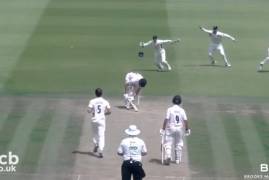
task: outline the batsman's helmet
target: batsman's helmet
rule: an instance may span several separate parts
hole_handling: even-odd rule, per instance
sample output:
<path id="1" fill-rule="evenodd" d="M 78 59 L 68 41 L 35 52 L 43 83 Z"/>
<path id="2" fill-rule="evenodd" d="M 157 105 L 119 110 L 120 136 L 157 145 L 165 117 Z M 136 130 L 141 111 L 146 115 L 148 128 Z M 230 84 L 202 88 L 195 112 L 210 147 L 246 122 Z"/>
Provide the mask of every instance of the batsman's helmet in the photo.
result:
<path id="1" fill-rule="evenodd" d="M 155 40 L 158 38 L 157 35 L 153 35 L 152 39 Z"/>
<path id="2" fill-rule="evenodd" d="M 213 30 L 218 30 L 218 26 L 213 26 Z"/>
<path id="3" fill-rule="evenodd" d="M 101 88 L 97 88 L 95 91 L 95 95 L 98 97 L 101 97 L 103 93 L 102 89 Z"/>
<path id="4" fill-rule="evenodd" d="M 139 86 L 141 87 L 145 87 L 147 83 L 147 80 L 143 78 L 144 79 L 140 79 L 139 82 Z"/>
<path id="5" fill-rule="evenodd" d="M 173 97 L 173 101 L 172 99 L 173 104 L 180 105 L 182 101 L 181 96 L 179 95 L 177 95 Z"/>

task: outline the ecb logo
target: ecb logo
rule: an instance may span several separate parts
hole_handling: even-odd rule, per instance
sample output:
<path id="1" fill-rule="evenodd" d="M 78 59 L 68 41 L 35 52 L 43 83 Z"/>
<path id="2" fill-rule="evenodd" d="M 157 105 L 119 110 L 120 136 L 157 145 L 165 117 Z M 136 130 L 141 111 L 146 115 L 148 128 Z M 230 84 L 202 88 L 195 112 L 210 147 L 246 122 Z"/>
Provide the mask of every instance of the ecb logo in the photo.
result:
<path id="1" fill-rule="evenodd" d="M 19 157 L 16 155 L 12 154 L 12 152 L 8 152 L 8 154 L 6 155 L 0 155 L 0 165 L 15 165 L 19 163 Z"/>
<path id="2" fill-rule="evenodd" d="M 269 172 L 269 169 L 268 164 L 262 163 L 264 164 L 260 164 L 260 172 L 266 173 Z"/>
<path id="3" fill-rule="evenodd" d="M 16 172 L 16 166 L 19 162 L 19 157 L 11 152 L 8 152 L 8 154 L 4 154 L 0 155 L 0 174 L 1 172 L 3 173 L 12 172 Z"/>

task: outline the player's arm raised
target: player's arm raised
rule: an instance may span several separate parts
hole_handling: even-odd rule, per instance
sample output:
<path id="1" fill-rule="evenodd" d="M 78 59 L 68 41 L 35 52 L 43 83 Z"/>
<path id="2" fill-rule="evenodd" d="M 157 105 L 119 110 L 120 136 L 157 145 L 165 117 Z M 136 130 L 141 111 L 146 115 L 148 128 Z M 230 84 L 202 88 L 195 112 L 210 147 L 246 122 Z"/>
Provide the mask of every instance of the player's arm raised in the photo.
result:
<path id="1" fill-rule="evenodd" d="M 146 43 L 142 42 L 139 43 L 140 47 L 146 47 L 152 44 L 153 41 L 151 40 L 147 42 Z"/>
<path id="2" fill-rule="evenodd" d="M 203 31 L 207 33 L 212 33 L 212 30 L 209 30 L 201 26 L 198 27 Z"/>
<path id="3" fill-rule="evenodd" d="M 164 44 L 173 43 L 173 41 L 171 40 L 158 40 L 159 45 L 160 44 Z"/>
<path id="4" fill-rule="evenodd" d="M 223 33 L 223 36 L 228 38 L 234 41 L 237 40 L 232 36 L 228 34 L 224 33 Z"/>

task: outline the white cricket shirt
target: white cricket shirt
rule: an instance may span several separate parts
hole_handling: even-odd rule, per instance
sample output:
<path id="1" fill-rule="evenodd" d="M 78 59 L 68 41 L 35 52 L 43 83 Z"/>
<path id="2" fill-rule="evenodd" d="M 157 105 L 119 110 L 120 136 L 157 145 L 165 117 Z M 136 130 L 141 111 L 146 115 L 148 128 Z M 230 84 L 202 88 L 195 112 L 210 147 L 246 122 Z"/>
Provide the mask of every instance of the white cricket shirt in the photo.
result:
<path id="1" fill-rule="evenodd" d="M 209 30 L 204 28 L 202 28 L 203 31 L 209 33 L 209 35 L 211 39 L 211 43 L 215 45 L 219 45 L 221 43 L 222 37 L 227 37 L 233 40 L 235 40 L 234 37 L 233 37 L 228 34 L 218 31 L 217 32 L 215 35 L 213 32 L 213 30 Z"/>
<path id="2" fill-rule="evenodd" d="M 144 46 L 148 46 L 148 45 L 152 44 L 153 48 L 154 46 L 155 51 L 159 53 L 163 50 L 163 46 L 161 46 L 165 43 L 169 43 L 173 41 L 171 40 L 163 40 L 157 39 L 155 43 L 154 42 L 153 40 L 149 41 L 145 43 L 144 42 Z"/>
<path id="3" fill-rule="evenodd" d="M 90 101 L 88 107 L 92 109 L 93 109 L 93 119 L 92 117 L 93 122 L 105 120 L 105 114 L 106 108 L 109 109 L 110 109 L 110 105 L 108 101 L 101 97 L 96 97 L 98 98 L 95 98 L 91 100 Z"/>
<path id="4" fill-rule="evenodd" d="M 147 153 L 147 149 L 145 144 L 143 140 L 137 137 L 128 137 L 122 140 L 118 149 L 118 153 L 123 154 L 123 158 L 124 160 L 128 160 L 132 159 L 136 161 L 141 161 L 142 159 L 142 153 Z"/>
<path id="5" fill-rule="evenodd" d="M 220 44 L 222 39 L 222 37 L 226 36 L 225 35 L 224 33 L 220 32 L 218 32 L 215 34 L 211 32 L 209 35 L 211 39 L 211 42 L 214 44 Z"/>
<path id="6" fill-rule="evenodd" d="M 144 78 L 143 77 L 141 74 L 132 72 L 130 72 L 126 74 L 125 79 L 125 83 L 128 84 L 134 84 L 138 83 L 139 80 Z"/>
<path id="7" fill-rule="evenodd" d="M 173 105 L 173 106 L 167 109 L 166 117 L 167 121 L 166 127 L 167 129 L 176 128 L 180 128 L 184 127 L 184 120 L 187 120 L 187 116 L 186 115 L 185 110 L 178 105 Z"/>

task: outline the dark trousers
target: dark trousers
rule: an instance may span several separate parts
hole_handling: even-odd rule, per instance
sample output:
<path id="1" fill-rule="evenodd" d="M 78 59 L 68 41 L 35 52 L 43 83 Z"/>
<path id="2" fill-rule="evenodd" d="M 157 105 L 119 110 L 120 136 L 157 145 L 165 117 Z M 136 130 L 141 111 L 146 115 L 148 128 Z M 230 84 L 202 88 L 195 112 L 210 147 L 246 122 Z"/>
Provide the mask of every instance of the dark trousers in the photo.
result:
<path id="1" fill-rule="evenodd" d="M 142 180 L 143 177 L 145 177 L 145 173 L 142 167 L 142 163 L 141 162 L 128 160 L 129 161 L 123 161 L 122 167 L 121 168 L 122 180 L 131 180 L 131 176 L 133 175 L 133 180 Z"/>

